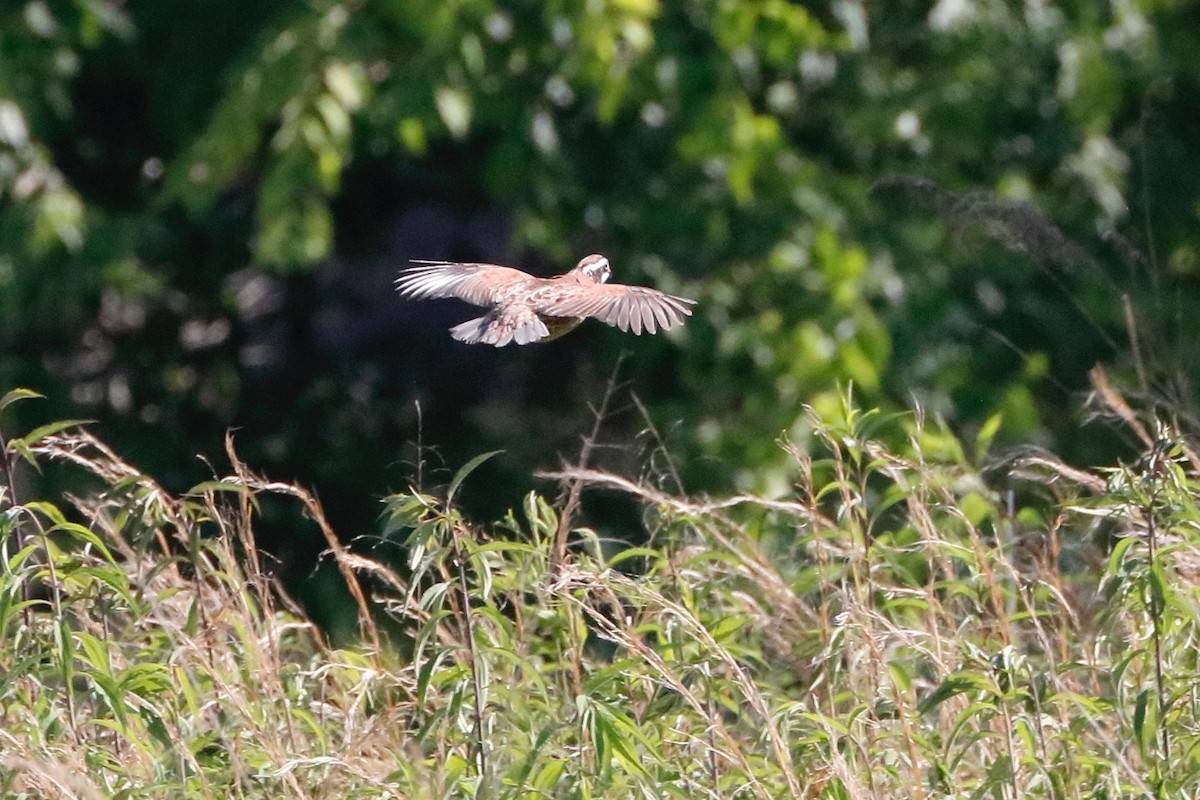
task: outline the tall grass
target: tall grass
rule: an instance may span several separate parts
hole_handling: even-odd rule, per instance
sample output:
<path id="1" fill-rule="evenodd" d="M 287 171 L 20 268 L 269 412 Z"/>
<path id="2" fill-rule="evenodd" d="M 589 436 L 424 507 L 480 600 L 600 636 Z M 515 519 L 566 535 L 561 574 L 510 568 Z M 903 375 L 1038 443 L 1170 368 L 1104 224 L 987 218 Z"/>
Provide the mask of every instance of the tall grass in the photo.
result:
<path id="1" fill-rule="evenodd" d="M 229 474 L 174 497 L 77 425 L 52 426 L 4 440 L 6 487 L 0 511 L 0 795 L 5 797 L 238 798 L 660 798 L 1188 797 L 1198 794 L 1198 736 L 1197 457 L 1169 426 L 1126 419 L 1145 446 L 1141 459 L 1091 472 L 1067 467 L 1046 454 L 1029 454 L 980 472 L 987 437 L 967 448 L 946 430 L 917 416 L 885 418 L 847 405 L 833 420 L 813 417 L 811 442 L 782 442 L 794 464 L 792 497 L 695 498 L 582 466 L 556 475 L 574 490 L 623 492 L 642 503 L 649 545 L 625 546 L 576 525 L 536 492 L 494 525 L 465 518 L 454 498 L 481 458 L 463 468 L 444 493 L 405 492 L 386 499 L 380 540 L 402 548 L 352 551 L 339 544 L 309 493 L 253 474 L 229 447 Z M 267 492 L 292 497 L 325 535 L 360 610 L 361 642 L 344 650 L 332 647 L 264 571 L 253 537 L 256 504 Z M 55 499 L 14 496 L 11 472 L 19 461 L 66 465 L 92 476 L 95 490 Z M 375 556 L 401 550 L 403 564 Z"/>

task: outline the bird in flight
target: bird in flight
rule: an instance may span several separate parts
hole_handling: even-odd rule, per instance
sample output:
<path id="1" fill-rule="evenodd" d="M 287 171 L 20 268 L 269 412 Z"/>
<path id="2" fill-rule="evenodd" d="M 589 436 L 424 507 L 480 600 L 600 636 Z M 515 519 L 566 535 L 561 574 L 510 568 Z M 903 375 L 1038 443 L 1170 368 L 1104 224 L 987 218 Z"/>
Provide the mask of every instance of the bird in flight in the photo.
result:
<path id="1" fill-rule="evenodd" d="M 695 301 L 643 287 L 608 283 L 612 270 L 606 257 L 594 254 L 583 257 L 572 271 L 550 278 L 540 278 L 517 269 L 490 264 L 431 261 L 413 261 L 417 266 L 403 270 L 395 283 L 402 296 L 417 299 L 453 297 L 490 310 L 483 316 L 450 328 L 452 338 L 470 344 L 482 343 L 500 347 L 513 342 L 519 345 L 552 340 L 568 333 L 589 317 L 638 335 L 644 330 L 652 334 L 683 322 Z"/>

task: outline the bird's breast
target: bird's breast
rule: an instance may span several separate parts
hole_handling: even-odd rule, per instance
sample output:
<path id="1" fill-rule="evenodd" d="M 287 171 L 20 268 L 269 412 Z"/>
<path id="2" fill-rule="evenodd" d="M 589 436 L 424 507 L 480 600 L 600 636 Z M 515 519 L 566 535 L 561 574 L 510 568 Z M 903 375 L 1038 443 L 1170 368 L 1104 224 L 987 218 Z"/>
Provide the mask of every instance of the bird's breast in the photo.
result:
<path id="1" fill-rule="evenodd" d="M 583 318 L 561 317 L 538 315 L 547 328 L 549 334 L 540 341 L 547 342 L 556 339 L 572 331 L 581 324 Z"/>

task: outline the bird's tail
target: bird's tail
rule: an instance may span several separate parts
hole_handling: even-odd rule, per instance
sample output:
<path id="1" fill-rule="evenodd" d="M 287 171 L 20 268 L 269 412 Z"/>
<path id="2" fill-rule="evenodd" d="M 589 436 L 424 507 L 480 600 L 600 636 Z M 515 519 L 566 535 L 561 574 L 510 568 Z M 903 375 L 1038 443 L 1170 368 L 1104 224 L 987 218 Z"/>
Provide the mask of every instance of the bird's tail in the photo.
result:
<path id="1" fill-rule="evenodd" d="M 526 309 L 516 312 L 497 309 L 483 316 L 460 324 L 450 329 L 450 334 L 454 339 L 470 344 L 488 344 L 499 348 L 515 341 L 519 345 L 538 341 L 550 335 L 547 327 L 535 313 Z"/>

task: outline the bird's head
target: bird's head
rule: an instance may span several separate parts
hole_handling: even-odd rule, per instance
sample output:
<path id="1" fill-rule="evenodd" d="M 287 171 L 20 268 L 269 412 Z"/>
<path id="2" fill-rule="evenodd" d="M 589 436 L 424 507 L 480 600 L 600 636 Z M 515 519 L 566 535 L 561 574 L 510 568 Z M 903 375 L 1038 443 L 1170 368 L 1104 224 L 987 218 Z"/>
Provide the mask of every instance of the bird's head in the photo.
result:
<path id="1" fill-rule="evenodd" d="M 576 269 L 593 282 L 603 284 L 611 278 L 611 269 L 608 259 L 602 255 L 592 254 L 581 259 Z"/>

